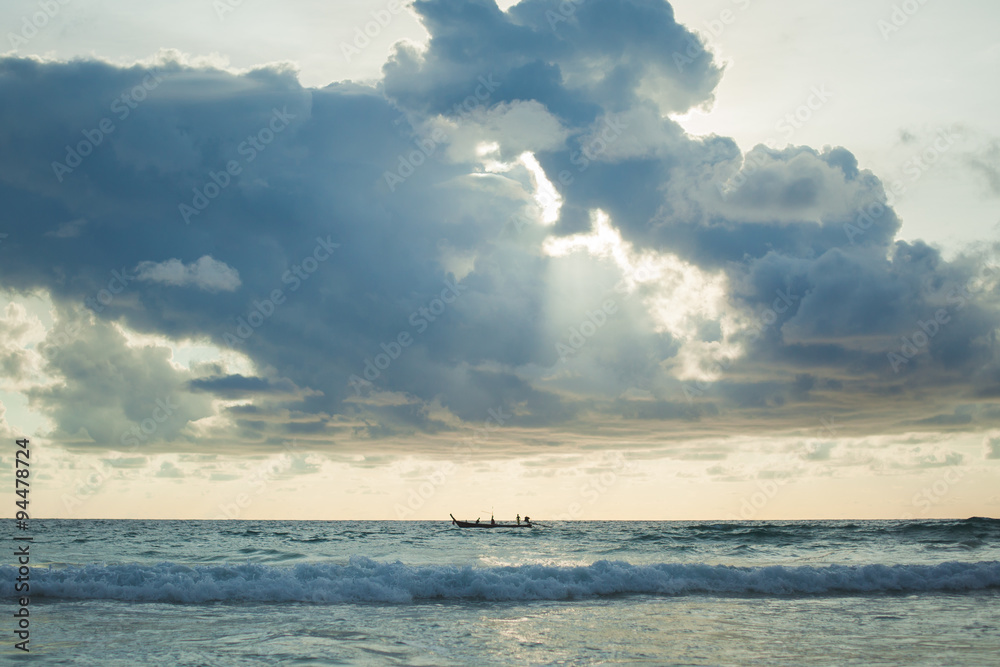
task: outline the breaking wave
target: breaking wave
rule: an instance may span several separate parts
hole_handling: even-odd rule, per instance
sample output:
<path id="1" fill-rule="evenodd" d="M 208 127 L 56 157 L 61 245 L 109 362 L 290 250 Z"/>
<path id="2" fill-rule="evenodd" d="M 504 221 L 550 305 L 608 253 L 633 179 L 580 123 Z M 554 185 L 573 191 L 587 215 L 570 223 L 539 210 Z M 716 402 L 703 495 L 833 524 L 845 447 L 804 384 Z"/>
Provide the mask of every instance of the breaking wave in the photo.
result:
<path id="1" fill-rule="evenodd" d="M 199 565 L 191 566 L 172 563 L 94 565 L 31 569 L 30 596 L 60 599 L 97 599 L 183 603 L 228 602 L 399 603 L 427 600 L 476 600 L 487 601 L 560 600 L 631 594 L 675 596 L 696 594 L 782 596 L 980 591 L 1000 588 L 1000 561 L 970 563 L 950 562 L 933 565 L 796 566 L 741 567 L 695 564 L 634 565 L 618 561 L 598 561 L 589 566 L 567 567 L 532 565 L 501 567 L 411 566 L 400 563 L 381 563 L 356 555 L 346 564 L 316 563 L 282 567 L 258 564 Z M 5 597 L 14 597 L 15 567 L 2 566 L 0 589 Z"/>

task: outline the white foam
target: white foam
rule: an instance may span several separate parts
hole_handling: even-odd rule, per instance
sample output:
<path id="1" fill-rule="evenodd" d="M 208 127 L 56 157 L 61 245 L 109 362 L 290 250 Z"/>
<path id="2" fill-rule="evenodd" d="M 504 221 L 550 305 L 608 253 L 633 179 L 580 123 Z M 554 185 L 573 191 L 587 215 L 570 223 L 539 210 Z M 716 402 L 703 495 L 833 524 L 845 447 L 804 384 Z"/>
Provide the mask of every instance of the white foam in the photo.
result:
<path id="1" fill-rule="evenodd" d="M 691 564 L 634 565 L 618 561 L 598 561 L 589 566 L 567 567 L 528 565 L 508 567 L 409 566 L 401 563 L 380 563 L 357 555 L 346 564 L 303 564 L 287 567 L 253 564 L 206 566 L 190 566 L 172 563 L 95 565 L 32 569 L 31 596 L 65 599 L 101 599 L 195 603 L 214 601 L 299 602 L 333 603 L 348 602 L 405 603 L 417 600 L 554 600 L 625 594 L 683 595 L 688 594 L 750 595 L 773 596 L 898 593 L 1000 589 L 1000 561 L 969 563 L 951 562 L 934 565 L 877 565 L 810 567 L 738 567 Z M 5 597 L 14 597 L 15 567 L 2 566 L 0 589 Z"/>

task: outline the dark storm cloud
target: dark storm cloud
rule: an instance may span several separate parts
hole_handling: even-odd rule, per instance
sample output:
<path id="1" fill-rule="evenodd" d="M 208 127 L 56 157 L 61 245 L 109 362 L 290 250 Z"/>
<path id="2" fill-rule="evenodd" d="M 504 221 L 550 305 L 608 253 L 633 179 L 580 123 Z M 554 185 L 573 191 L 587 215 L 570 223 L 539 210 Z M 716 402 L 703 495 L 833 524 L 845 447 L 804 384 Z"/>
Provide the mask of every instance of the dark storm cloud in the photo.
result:
<path id="1" fill-rule="evenodd" d="M 677 56 L 701 44 L 697 36 L 675 22 L 672 9 L 667 3 L 644 0 L 615 0 L 556 3 L 542 0 L 527 0 L 502 13 L 492 0 L 422 0 L 413 4 L 432 36 L 426 54 L 421 55 L 411 48 L 400 48 L 384 69 L 384 91 L 408 108 L 448 114 L 477 88 L 481 77 L 489 75 L 499 82 L 494 101 L 537 100 L 572 125 L 581 126 L 605 112 L 628 110 L 640 99 L 654 97 L 664 111 L 682 111 L 709 100 L 721 74 L 704 48 L 678 66 Z"/>
<path id="2" fill-rule="evenodd" d="M 232 438 L 261 447 L 291 436 L 374 438 L 456 430 L 439 408 L 467 423 L 481 422 L 497 408 L 510 415 L 505 426 L 540 427 L 621 419 L 679 424 L 669 437 L 745 423 L 778 430 L 846 412 L 870 430 L 910 428 L 914 410 L 931 426 L 996 422 L 986 407 L 951 418 L 957 401 L 989 403 L 998 382 L 993 331 L 997 323 L 994 288 L 965 289 L 980 265 L 971 256 L 948 262 L 926 244 L 893 242 L 901 222 L 886 205 L 882 184 L 844 148 L 757 148 L 744 156 L 727 137 L 690 138 L 667 115 L 710 101 L 722 71 L 664 2 L 636 0 L 525 1 L 505 13 L 486 0 L 427 0 L 414 4 L 432 37 L 425 53 L 398 46 L 376 89 L 343 82 L 306 90 L 291 71 L 271 67 L 238 74 L 165 62 L 152 69 L 82 61 L 51 63 L 12 58 L 0 59 L 0 202 L 4 238 L 0 284 L 14 292 L 48 291 L 66 321 L 85 303 L 97 322 L 72 342 L 45 352 L 46 370 L 66 384 L 31 390 L 30 397 L 69 441 L 119 447 L 125 431 L 150 419 L 158 398 L 176 395 L 179 408 L 144 437 L 151 442 L 184 442 L 189 423 L 214 414 L 213 398 L 255 401 L 220 409 L 236 423 Z M 593 209 L 601 208 L 636 250 L 670 253 L 729 280 L 729 305 L 754 318 L 770 317 L 760 332 L 739 334 L 750 350 L 692 397 L 673 373 L 681 341 L 655 326 L 641 292 L 627 300 L 611 290 L 621 273 L 603 263 L 580 264 L 575 299 L 587 305 L 577 313 L 553 286 L 554 262 L 540 250 L 544 236 L 586 232 Z M 559 131 L 544 140 L 537 157 L 564 201 L 556 227 L 511 230 L 510 219 L 526 205 L 532 179 L 522 167 L 488 177 L 469 178 L 478 167 L 449 146 L 462 132 L 505 130 L 498 138 L 502 159 L 515 159 L 542 118 Z M 139 332 L 230 346 L 254 360 L 259 377 L 207 366 L 181 372 L 153 348 L 128 346 L 113 321 Z M 555 344 L 606 298 L 617 298 L 619 310 L 569 363 L 561 360 Z M 948 318 L 897 367 L 889 359 L 943 307 Z M 697 334 L 706 342 L 722 338 L 720 322 L 705 319 Z M 21 362 L 7 354 L 4 363 L 17 373 Z M 384 391 L 404 398 L 380 402 Z"/>
<path id="3" fill-rule="evenodd" d="M 191 381 L 188 386 L 192 391 L 201 392 L 209 392 L 219 396 L 230 398 L 260 394 L 282 394 L 296 392 L 296 387 L 289 381 L 272 381 L 265 378 L 249 377 L 238 374 L 220 377 L 198 378 Z"/>
<path id="4" fill-rule="evenodd" d="M 410 127 L 395 124 L 399 114 L 375 91 L 345 84 L 306 92 L 285 72 L 258 71 L 243 76 L 164 65 L 159 69 L 164 81 L 60 183 L 50 165 L 64 157 L 66 143 L 87 140 L 79 128 L 95 127 L 102 116 L 111 116 L 105 103 L 142 78 L 142 72 L 93 63 L 48 64 L 8 59 L 4 65 L 8 121 L 19 118 L 21 130 L 5 135 L 5 218 L 16 233 L 10 237 L 2 270 L 5 287 L 26 291 L 43 286 L 59 301 L 89 305 L 100 320 L 120 319 L 137 330 L 175 337 L 210 337 L 222 345 L 254 311 L 270 317 L 237 347 L 318 393 L 304 405 L 309 410 L 337 410 L 351 393 L 346 380 L 402 331 L 410 332 L 417 342 L 380 380 L 380 389 L 404 388 L 428 399 L 440 392 L 435 369 L 509 351 L 518 362 L 527 358 L 511 331 L 472 319 L 462 324 L 462 313 L 488 310 L 530 338 L 533 282 L 526 271 L 540 271 L 544 264 L 524 265 L 520 275 L 475 275 L 461 287 L 459 299 L 439 320 L 418 313 L 456 281 L 439 264 L 439 242 L 483 250 L 484 237 L 496 238 L 509 212 L 501 202 L 492 219 L 472 220 L 467 211 L 476 206 L 475 194 L 437 182 L 461 171 L 452 165 L 428 165 L 391 198 L 386 193 L 382 173 L 414 148 Z M 194 292 L 170 281 L 138 281 L 134 271 L 175 264 L 190 266 L 207 255 L 240 273 L 238 289 Z M 237 161 L 242 172 L 186 225 L 179 210 L 225 170 L 229 161 Z M 258 151 L 246 140 L 269 126 L 276 112 L 292 117 L 288 127 Z M 332 259 L 317 265 L 307 261 L 322 243 L 343 244 Z M 76 236 L 50 233 L 77 219 L 87 220 Z M 509 304 L 491 303 L 494 291 L 508 294 Z M 269 303 L 275 289 L 284 293 L 280 304 Z M 400 415 L 409 424 L 415 415 Z"/>

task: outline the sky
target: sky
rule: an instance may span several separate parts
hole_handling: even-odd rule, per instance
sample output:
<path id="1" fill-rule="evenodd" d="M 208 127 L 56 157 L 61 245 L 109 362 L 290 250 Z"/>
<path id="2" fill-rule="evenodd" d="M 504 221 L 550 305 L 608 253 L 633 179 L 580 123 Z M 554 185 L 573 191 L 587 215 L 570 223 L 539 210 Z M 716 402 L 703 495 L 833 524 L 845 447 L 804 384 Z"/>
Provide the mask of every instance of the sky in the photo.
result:
<path id="1" fill-rule="evenodd" d="M 1000 360 L 998 356 L 1000 175 L 998 7 L 985 1 L 821 2 L 602 0 L 288 2 L 191 0 L 165 4 L 39 1 L 0 5 L 0 441 L 0 468 L 13 475 L 14 439 L 32 441 L 33 516 L 92 518 L 444 519 L 519 513 L 541 519 L 755 519 L 1000 516 Z"/>

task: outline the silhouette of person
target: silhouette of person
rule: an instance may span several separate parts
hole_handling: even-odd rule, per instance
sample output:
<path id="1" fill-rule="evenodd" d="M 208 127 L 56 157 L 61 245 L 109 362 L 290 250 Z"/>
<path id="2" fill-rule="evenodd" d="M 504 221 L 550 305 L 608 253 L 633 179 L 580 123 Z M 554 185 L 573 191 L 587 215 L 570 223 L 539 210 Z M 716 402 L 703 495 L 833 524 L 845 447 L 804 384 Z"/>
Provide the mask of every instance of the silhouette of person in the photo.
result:
<path id="1" fill-rule="evenodd" d="M 495 519 L 491 516 L 491 525 L 496 525 Z"/>
<path id="2" fill-rule="evenodd" d="M 528 525 L 530 525 L 530 517 L 526 516 L 525 517 L 525 523 Z"/>
<path id="3" fill-rule="evenodd" d="M 480 522 L 480 518 L 477 517 L 476 522 L 476 524 L 479 524 Z"/>
<path id="4" fill-rule="evenodd" d="M 520 516 L 521 515 L 517 514 L 516 519 L 518 525 L 520 525 Z"/>

